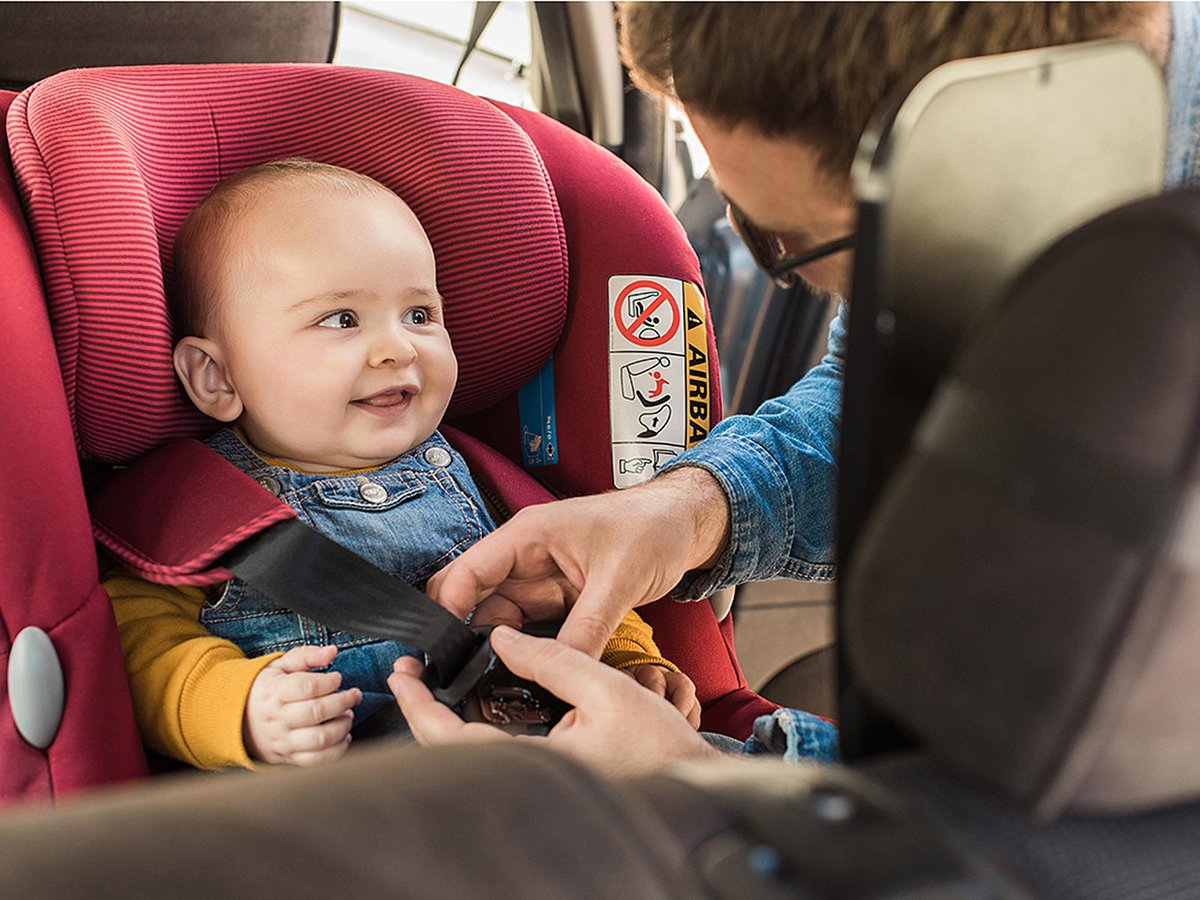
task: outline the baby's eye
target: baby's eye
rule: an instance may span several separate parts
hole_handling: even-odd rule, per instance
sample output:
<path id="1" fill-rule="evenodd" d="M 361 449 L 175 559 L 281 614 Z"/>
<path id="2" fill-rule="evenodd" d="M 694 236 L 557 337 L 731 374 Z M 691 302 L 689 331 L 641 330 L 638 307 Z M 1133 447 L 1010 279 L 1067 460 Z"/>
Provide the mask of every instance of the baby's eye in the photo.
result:
<path id="1" fill-rule="evenodd" d="M 321 327 L 342 329 L 349 328 L 354 328 L 358 326 L 358 320 L 353 312 L 345 310 L 330 314 L 316 324 Z"/>
<path id="2" fill-rule="evenodd" d="M 407 311 L 402 318 L 403 324 L 420 325 L 428 324 L 431 320 L 431 314 L 429 308 L 423 307 L 417 307 Z"/>

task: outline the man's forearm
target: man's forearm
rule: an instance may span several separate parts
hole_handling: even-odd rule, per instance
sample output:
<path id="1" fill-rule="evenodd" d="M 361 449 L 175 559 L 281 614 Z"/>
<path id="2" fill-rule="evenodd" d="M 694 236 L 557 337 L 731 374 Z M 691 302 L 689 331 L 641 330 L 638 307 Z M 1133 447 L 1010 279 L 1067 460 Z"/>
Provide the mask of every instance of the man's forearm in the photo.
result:
<path id="1" fill-rule="evenodd" d="M 665 480 L 681 470 L 703 469 L 711 478 L 688 482 L 710 497 L 718 490 L 725 498 L 724 504 L 705 503 L 705 511 L 720 510 L 722 535 L 721 551 L 699 562 L 671 593 L 680 599 L 697 599 L 725 587 L 761 579 L 784 577 L 826 581 L 834 576 L 833 514 L 836 489 L 836 445 L 840 414 L 845 308 L 831 324 L 828 355 L 785 395 L 766 401 L 751 415 L 736 415 L 718 424 L 704 440 L 671 461 L 655 481 Z"/>
<path id="2" fill-rule="evenodd" d="M 708 570 L 716 564 L 728 548 L 730 533 L 730 511 L 729 500 L 717 479 L 708 470 L 695 466 L 681 466 L 635 490 L 658 492 L 655 502 L 680 515 L 680 526 L 688 529 L 693 537 L 689 543 L 692 551 L 685 563 L 687 570 Z"/>

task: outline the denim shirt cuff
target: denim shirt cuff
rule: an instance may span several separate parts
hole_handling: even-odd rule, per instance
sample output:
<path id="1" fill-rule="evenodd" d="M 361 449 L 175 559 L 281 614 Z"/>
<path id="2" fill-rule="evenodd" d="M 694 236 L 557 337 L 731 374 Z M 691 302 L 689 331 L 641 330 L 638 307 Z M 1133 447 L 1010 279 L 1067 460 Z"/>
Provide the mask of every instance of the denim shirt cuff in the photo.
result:
<path id="1" fill-rule="evenodd" d="M 728 547 L 711 569 L 697 569 L 686 572 L 676 586 L 667 593 L 672 600 L 688 602 L 706 599 L 726 585 L 739 583 L 730 577 L 729 564 L 732 556 Z M 725 479 L 706 462 L 699 460 L 681 462 L 677 460 L 662 468 L 660 474 L 670 468 L 676 469 L 690 466 L 708 471 L 717 479 L 728 500 L 730 491 Z"/>
<path id="2" fill-rule="evenodd" d="M 692 600 L 704 598 L 721 589 L 771 575 L 781 559 L 788 556 L 795 532 L 794 501 L 791 484 L 778 464 L 765 449 L 753 441 L 734 434 L 717 433 L 686 451 L 661 469 L 659 474 L 685 465 L 705 469 L 717 480 L 726 496 L 730 510 L 730 541 L 727 549 L 711 570 L 689 572 L 669 594 L 676 600 Z M 771 493 L 778 499 L 771 503 L 761 503 L 761 495 Z"/>
<path id="3" fill-rule="evenodd" d="M 812 761 L 835 764 L 839 759 L 837 726 L 831 721 L 807 712 L 784 708 L 756 719 L 750 736 L 741 750 L 744 754 L 781 756 L 785 762 Z"/>

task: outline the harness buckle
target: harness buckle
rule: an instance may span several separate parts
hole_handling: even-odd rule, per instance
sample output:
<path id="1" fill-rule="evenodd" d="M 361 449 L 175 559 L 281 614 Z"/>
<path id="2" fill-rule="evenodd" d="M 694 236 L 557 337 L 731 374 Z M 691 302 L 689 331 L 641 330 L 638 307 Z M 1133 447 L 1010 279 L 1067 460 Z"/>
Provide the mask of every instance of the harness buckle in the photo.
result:
<path id="1" fill-rule="evenodd" d="M 489 638 L 492 626 L 473 629 L 480 638 L 478 646 L 458 674 L 444 687 L 437 686 L 438 674 L 429 666 L 421 677 L 436 699 L 448 706 L 467 722 L 486 722 L 512 734 L 546 735 L 571 707 L 539 685 L 512 673 L 492 649 Z M 562 623 L 554 621 L 529 623 L 521 630 L 534 636 L 555 637 Z"/>

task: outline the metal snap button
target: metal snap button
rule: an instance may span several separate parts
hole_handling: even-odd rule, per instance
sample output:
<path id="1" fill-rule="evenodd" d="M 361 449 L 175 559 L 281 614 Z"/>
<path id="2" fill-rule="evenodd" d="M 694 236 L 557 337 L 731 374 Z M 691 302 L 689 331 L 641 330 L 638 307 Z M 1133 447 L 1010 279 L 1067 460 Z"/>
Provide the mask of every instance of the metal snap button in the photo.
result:
<path id="1" fill-rule="evenodd" d="M 452 461 L 452 456 L 445 448 L 438 446 L 428 448 L 423 455 L 426 462 L 432 465 L 440 467 L 445 467 L 450 465 Z"/>
<path id="2" fill-rule="evenodd" d="M 384 501 L 388 498 L 387 490 L 382 486 L 373 482 L 365 482 L 360 487 L 359 492 L 363 499 L 372 503 L 380 503 Z"/>
<path id="3" fill-rule="evenodd" d="M 279 479 L 272 475 L 265 475 L 255 479 L 261 486 L 276 497 L 280 496 L 282 490 L 282 486 Z"/>

